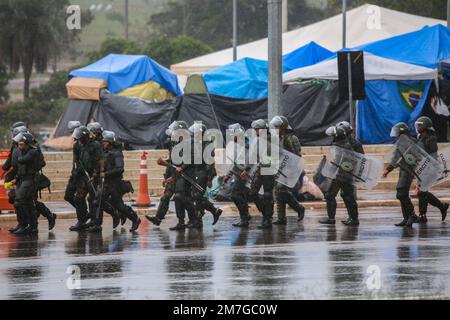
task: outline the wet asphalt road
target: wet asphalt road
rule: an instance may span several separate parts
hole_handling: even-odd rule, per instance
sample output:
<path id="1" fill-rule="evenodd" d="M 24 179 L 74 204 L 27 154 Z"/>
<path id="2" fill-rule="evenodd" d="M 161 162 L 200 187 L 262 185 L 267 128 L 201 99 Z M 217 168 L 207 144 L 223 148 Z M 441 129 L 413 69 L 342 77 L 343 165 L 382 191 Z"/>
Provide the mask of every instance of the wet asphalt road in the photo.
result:
<path id="1" fill-rule="evenodd" d="M 237 217 L 227 215 L 214 227 L 210 226 L 211 216 L 205 217 L 204 231 L 171 232 L 167 228 L 175 224 L 174 214 L 169 215 L 159 229 L 144 221 L 137 234 L 131 234 L 126 229 L 111 231 L 111 221 L 107 219 L 102 234 L 75 233 L 67 231 L 73 220 L 59 220 L 54 231 L 49 233 L 44 222 L 40 222 L 40 234 L 36 237 L 15 237 L 6 232 L 11 223 L 0 223 L 0 299 L 323 299 L 450 298 L 450 226 L 440 221 L 437 213 L 430 213 L 431 220 L 427 226 L 415 225 L 413 230 L 397 228 L 392 225 L 400 218 L 399 208 L 375 208 L 363 210 L 360 227 L 347 228 L 342 225 L 322 226 L 316 222 L 323 212 L 314 211 L 300 224 L 294 216 L 289 217 L 289 226 L 263 231 L 255 229 L 261 217 L 254 217 L 250 230 L 241 230 L 230 227 Z M 80 271 L 82 288 L 76 289 L 78 283 L 71 281 L 71 270 Z M 345 218 L 341 210 L 338 218 Z"/>

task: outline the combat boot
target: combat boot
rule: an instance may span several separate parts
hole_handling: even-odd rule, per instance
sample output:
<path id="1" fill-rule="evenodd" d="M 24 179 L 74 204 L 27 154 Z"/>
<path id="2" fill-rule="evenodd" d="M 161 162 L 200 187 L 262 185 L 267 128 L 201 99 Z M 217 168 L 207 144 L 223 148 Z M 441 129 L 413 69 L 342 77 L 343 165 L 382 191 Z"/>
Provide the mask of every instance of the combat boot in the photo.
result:
<path id="1" fill-rule="evenodd" d="M 146 219 L 155 225 L 158 226 L 160 225 L 162 221 L 159 218 L 150 216 L 151 215 L 146 215 L 146 217 L 145 215 Z"/>
<path id="2" fill-rule="evenodd" d="M 136 214 L 136 216 L 133 222 L 131 229 L 128 231 L 133 232 L 134 232 L 138 229 L 140 224 L 141 224 L 141 220 Z"/>
<path id="3" fill-rule="evenodd" d="M 287 219 L 279 219 L 276 221 L 272 223 L 275 225 L 283 226 L 287 225 Z"/>
<path id="4" fill-rule="evenodd" d="M 360 223 L 358 219 L 350 218 L 350 219 L 344 222 L 343 224 L 347 226 L 358 226 Z"/>
<path id="5" fill-rule="evenodd" d="M 48 218 L 48 230 L 50 231 L 55 227 L 56 219 L 57 218 L 56 214 L 53 213 L 52 212 Z"/>
<path id="6" fill-rule="evenodd" d="M 80 221 L 77 222 L 77 223 L 69 228 L 70 231 L 80 231 L 85 229 L 90 226 L 89 225 Z"/>
<path id="7" fill-rule="evenodd" d="M 302 206 L 300 206 L 298 213 L 298 220 L 296 221 L 300 222 L 303 221 L 303 220 L 305 216 L 305 208 Z"/>
<path id="8" fill-rule="evenodd" d="M 267 217 L 263 217 L 262 223 L 259 227 L 258 225 L 258 229 L 264 230 L 265 229 L 271 229 L 272 227 L 272 223 L 271 219 Z"/>
<path id="9" fill-rule="evenodd" d="M 25 234 L 35 235 L 38 234 L 38 230 L 37 226 L 32 226 L 30 225 L 25 228 Z"/>
<path id="10" fill-rule="evenodd" d="M 329 225 L 335 225 L 336 221 L 335 219 L 325 218 L 320 220 L 319 221 L 320 224 Z"/>
<path id="11" fill-rule="evenodd" d="M 442 217 L 442 221 L 446 221 L 444 220 L 446 219 L 449 207 L 449 204 L 448 203 L 444 203 L 442 208 L 440 209 Z"/>
<path id="12" fill-rule="evenodd" d="M 420 215 L 417 220 L 416 222 L 421 224 L 425 224 L 429 221 L 428 220 L 426 215 Z"/>
<path id="13" fill-rule="evenodd" d="M 14 227 L 9 229 L 8 231 L 11 233 L 13 233 L 18 230 L 21 226 L 19 223 L 18 225 L 17 225 Z"/>
<path id="14" fill-rule="evenodd" d="M 399 223 L 398 223 L 394 225 L 398 227 L 402 227 L 406 226 L 407 222 L 408 224 L 408 219 L 404 219 Z"/>
<path id="15" fill-rule="evenodd" d="M 112 214 L 113 224 L 113 229 L 117 228 L 120 223 L 121 223 L 121 219 L 120 215 L 116 214 L 114 214 L 113 216 Z"/>
<path id="16" fill-rule="evenodd" d="M 98 225 L 93 225 L 87 229 L 88 232 L 93 233 L 97 233 L 102 231 L 102 227 Z"/>
<path id="17" fill-rule="evenodd" d="M 125 214 L 121 214 L 120 218 L 120 222 L 122 226 L 126 223 L 127 218 Z"/>
<path id="18" fill-rule="evenodd" d="M 177 225 L 173 227 L 169 228 L 169 230 L 174 231 L 184 231 L 186 228 L 186 226 L 183 221 L 179 221 Z"/>
<path id="19" fill-rule="evenodd" d="M 413 214 L 411 214 L 405 226 L 410 228 L 411 226 L 412 228 L 413 224 L 418 222 L 419 218 L 414 212 Z"/>
<path id="20" fill-rule="evenodd" d="M 223 212 L 222 209 L 217 209 L 215 213 L 213 215 L 214 219 L 212 224 L 213 226 L 216 225 L 219 219 Z"/>
<path id="21" fill-rule="evenodd" d="M 20 226 L 17 230 L 12 233 L 15 235 L 24 235 L 28 233 L 28 226 Z"/>
<path id="22" fill-rule="evenodd" d="M 240 228 L 247 228 L 249 227 L 249 223 L 248 220 L 244 219 L 241 219 L 240 222 L 232 224 L 233 227 Z"/>

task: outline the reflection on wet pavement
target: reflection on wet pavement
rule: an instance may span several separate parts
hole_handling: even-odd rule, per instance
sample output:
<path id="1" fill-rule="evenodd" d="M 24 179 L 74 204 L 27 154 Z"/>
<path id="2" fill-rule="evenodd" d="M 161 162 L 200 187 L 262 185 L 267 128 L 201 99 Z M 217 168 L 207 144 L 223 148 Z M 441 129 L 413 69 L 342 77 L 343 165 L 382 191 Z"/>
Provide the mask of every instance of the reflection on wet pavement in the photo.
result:
<path id="1" fill-rule="evenodd" d="M 60 220 L 52 233 L 45 232 L 46 224 L 41 223 L 39 236 L 14 237 L 7 232 L 10 224 L 0 223 L 0 299 L 9 299 L 328 299 L 429 298 L 448 298 L 450 294 L 450 233 L 446 224 L 441 224 L 436 215 L 427 226 L 416 225 L 413 230 L 397 228 L 393 226 L 400 216 L 397 207 L 366 210 L 361 219 L 361 226 L 354 228 L 318 225 L 318 211 L 299 224 L 293 216 L 289 218 L 289 225 L 266 231 L 256 230 L 260 217 L 253 218 L 251 229 L 238 230 L 230 226 L 236 217 L 226 216 L 213 228 L 209 217 L 205 217 L 204 231 L 189 230 L 179 233 L 169 231 L 168 227 L 175 225 L 175 217 L 171 214 L 159 228 L 144 222 L 136 235 L 123 229 L 112 231 L 109 219 L 101 234 L 73 233 L 67 231 L 73 220 Z M 372 288 L 373 268 L 379 270 L 380 290 Z M 73 278 L 79 270 L 80 288 L 73 288 Z M 78 271 L 72 276 L 73 267 Z"/>

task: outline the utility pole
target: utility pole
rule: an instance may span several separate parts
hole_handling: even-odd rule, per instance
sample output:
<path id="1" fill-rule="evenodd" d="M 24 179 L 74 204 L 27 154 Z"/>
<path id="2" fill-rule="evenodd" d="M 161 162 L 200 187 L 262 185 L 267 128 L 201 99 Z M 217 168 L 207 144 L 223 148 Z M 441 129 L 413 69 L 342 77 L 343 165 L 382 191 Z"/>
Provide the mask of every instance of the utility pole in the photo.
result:
<path id="1" fill-rule="evenodd" d="M 343 41 L 342 48 L 346 48 L 347 46 L 346 40 L 347 30 L 347 14 L 346 16 L 347 10 L 347 0 L 343 0 L 342 7 L 343 21 L 342 30 L 343 34 L 342 39 Z"/>
<path id="2" fill-rule="evenodd" d="M 275 116 L 279 114 L 281 105 L 282 81 L 282 4 L 282 0 L 268 0 L 268 55 L 269 59 L 268 92 L 268 115 L 269 121 Z"/>
<path id="3" fill-rule="evenodd" d="M 125 34 L 125 38 L 127 41 L 129 37 L 128 26 L 128 15 L 129 17 L 128 8 L 129 8 L 128 4 L 128 0 L 124 0 L 125 2 L 124 19 L 124 26 Z"/>
<path id="4" fill-rule="evenodd" d="M 450 0 L 447 0 L 447 27 L 449 27 L 450 29 Z"/>
<path id="5" fill-rule="evenodd" d="M 236 61 L 237 59 L 237 0 L 233 0 L 233 61 Z"/>
<path id="6" fill-rule="evenodd" d="M 284 33 L 288 31 L 288 0 L 282 0 L 282 32 Z"/>

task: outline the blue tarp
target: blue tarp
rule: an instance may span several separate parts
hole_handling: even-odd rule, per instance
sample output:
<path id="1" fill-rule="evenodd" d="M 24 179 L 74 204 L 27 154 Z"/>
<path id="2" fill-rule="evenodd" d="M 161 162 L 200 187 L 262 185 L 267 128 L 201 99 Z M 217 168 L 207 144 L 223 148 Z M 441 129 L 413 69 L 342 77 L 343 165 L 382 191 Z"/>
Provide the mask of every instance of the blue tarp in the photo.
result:
<path id="1" fill-rule="evenodd" d="M 358 102 L 358 138 L 366 144 L 373 144 L 392 143 L 393 141 L 390 135 L 391 130 L 394 125 L 400 122 L 408 123 L 412 131 L 415 132 L 414 123 L 421 115 L 425 103 L 427 98 L 431 83 L 431 80 L 427 81 L 422 97 L 413 111 L 406 108 L 400 94 L 399 87 L 399 81 L 376 80 L 374 81 L 366 81 L 366 91 L 367 95 L 366 99 Z M 408 82 L 402 81 L 404 84 Z"/>
<path id="2" fill-rule="evenodd" d="M 133 55 L 111 54 L 98 61 L 85 67 L 72 71 L 69 75 L 69 79 L 73 77 L 96 78 L 107 80 L 108 90 L 112 93 L 118 93 L 135 85 L 150 81 L 154 81 L 160 84 L 163 88 L 178 96 L 182 94 L 178 84 L 177 76 L 172 72 L 145 55 Z"/>
<path id="3" fill-rule="evenodd" d="M 413 32 L 374 42 L 355 48 L 356 49 L 366 51 L 378 56 L 407 63 L 426 67 L 436 69 L 440 61 L 444 59 L 450 58 L 450 28 L 440 25 L 436 25 L 431 27 L 426 27 L 418 31 Z"/>
<path id="4" fill-rule="evenodd" d="M 308 66 L 310 66 L 327 59 L 334 55 L 334 53 L 323 47 L 314 42 L 310 42 L 310 43 L 304 46 L 299 48 L 288 54 L 283 57 L 283 65 L 286 71 L 288 71 Z"/>
<path id="5" fill-rule="evenodd" d="M 264 60 L 259 60 L 251 58 L 244 58 L 237 61 L 215 69 L 202 75 L 209 91 L 212 94 L 238 99 L 249 99 L 253 100 L 267 98 L 268 94 L 268 62 Z M 312 65 L 322 61 L 333 55 L 333 53 L 313 42 L 300 48 L 283 57 L 283 73 L 300 67 Z"/>

